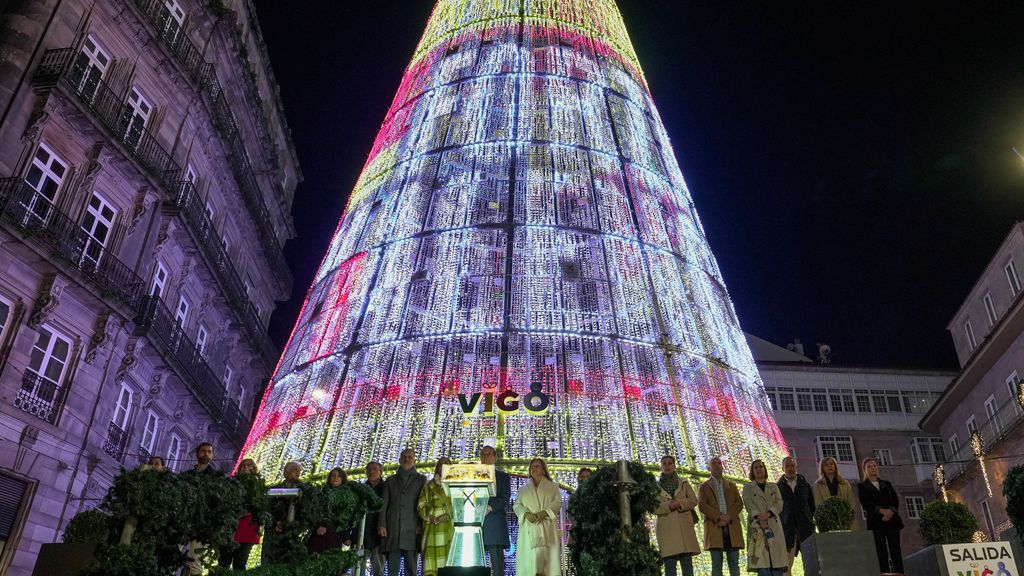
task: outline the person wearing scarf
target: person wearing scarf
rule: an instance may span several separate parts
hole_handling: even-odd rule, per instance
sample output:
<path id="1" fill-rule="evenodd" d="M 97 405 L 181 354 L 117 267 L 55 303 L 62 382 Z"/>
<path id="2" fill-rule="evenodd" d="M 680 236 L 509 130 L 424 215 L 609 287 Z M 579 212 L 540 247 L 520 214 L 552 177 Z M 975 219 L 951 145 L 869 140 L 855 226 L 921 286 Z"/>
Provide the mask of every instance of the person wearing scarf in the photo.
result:
<path id="1" fill-rule="evenodd" d="M 454 536 L 454 530 L 451 499 L 444 491 L 442 474 L 443 466 L 452 464 L 450 459 L 443 457 L 437 461 L 433 478 L 428 482 L 420 493 L 417 506 L 417 511 L 423 523 L 423 576 L 437 576 L 438 570 L 445 567 Z"/>
<path id="2" fill-rule="evenodd" d="M 543 459 L 535 458 L 530 463 L 530 479 L 519 489 L 513 508 L 519 522 L 516 550 L 516 576 L 561 576 L 561 540 L 556 522 L 562 507 L 561 490 L 550 478 L 546 463 Z"/>
<path id="3" fill-rule="evenodd" d="M 697 498 L 689 482 L 677 474 L 675 457 L 666 454 L 661 460 L 662 473 L 658 481 L 660 489 L 658 506 L 655 511 L 656 517 L 656 536 L 665 570 L 665 576 L 677 576 L 677 564 L 682 567 L 682 576 L 693 576 L 693 556 L 701 552 L 695 531 L 696 509 L 698 505 Z"/>
<path id="4" fill-rule="evenodd" d="M 427 479 L 415 470 L 416 456 L 414 449 L 406 448 L 400 455 L 400 466 L 397 472 L 386 480 L 383 492 L 383 506 L 378 516 L 378 533 L 382 540 L 381 550 L 387 554 L 388 574 L 398 574 L 404 560 L 407 575 L 417 572 L 417 552 L 422 524 L 417 513 L 417 505 L 420 493 Z"/>

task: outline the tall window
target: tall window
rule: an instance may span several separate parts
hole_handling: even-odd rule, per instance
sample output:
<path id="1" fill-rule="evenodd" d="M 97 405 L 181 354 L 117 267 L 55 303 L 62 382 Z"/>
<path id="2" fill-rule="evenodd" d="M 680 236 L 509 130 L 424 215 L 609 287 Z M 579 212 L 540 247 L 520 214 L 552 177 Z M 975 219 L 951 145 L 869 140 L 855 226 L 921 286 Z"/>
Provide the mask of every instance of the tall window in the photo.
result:
<path id="1" fill-rule="evenodd" d="M 980 503 L 982 510 L 986 529 L 990 540 L 994 540 L 997 536 L 993 519 L 988 499 L 984 499 Z"/>
<path id="2" fill-rule="evenodd" d="M 818 459 L 829 457 L 835 458 L 838 462 L 852 463 L 856 463 L 854 448 L 852 437 L 846 436 L 818 436 L 816 441 L 818 452 Z"/>
<path id="3" fill-rule="evenodd" d="M 88 264 L 93 267 L 98 266 L 109 239 L 116 213 L 112 205 L 95 191 L 90 199 L 82 226 L 87 235 L 86 245 L 83 250 L 82 259 L 82 265 Z"/>
<path id="4" fill-rule="evenodd" d="M 180 464 L 182 449 L 182 441 L 180 437 L 172 433 L 169 445 L 166 464 L 172 471 L 176 471 L 180 470 Z"/>
<path id="5" fill-rule="evenodd" d="M 989 293 L 984 296 L 983 300 L 990 326 L 994 326 L 998 319 L 991 293 Z"/>
<path id="6" fill-rule="evenodd" d="M 160 418 L 152 409 L 148 413 L 144 429 L 141 443 L 141 447 L 145 452 L 145 456 L 152 456 L 156 438 L 158 433 Z"/>
<path id="7" fill-rule="evenodd" d="M 1006 383 L 1010 398 L 1010 402 L 1014 407 L 1015 413 L 1020 414 L 1022 410 L 1019 402 L 1017 401 L 1019 393 L 1020 379 L 1016 370 L 1006 378 Z M 2 336 L 2 332 L 0 332 L 0 336 Z"/>
<path id="8" fill-rule="evenodd" d="M 985 401 L 985 406 L 986 414 L 992 427 L 992 431 L 996 436 L 1002 433 L 1003 428 L 998 408 L 997 402 L 993 394 Z"/>
<path id="9" fill-rule="evenodd" d="M 158 298 L 164 294 L 169 274 L 166 268 L 161 262 L 157 262 L 153 276 L 152 285 L 150 290 L 150 294 Z"/>
<path id="10" fill-rule="evenodd" d="M 0 473 L 0 557 L 11 553 L 17 543 L 12 538 L 28 507 L 25 498 L 28 488 L 28 484 L 22 480 Z"/>
<path id="11" fill-rule="evenodd" d="M 90 34 L 87 38 L 76 60 L 73 73 L 77 86 L 77 90 L 84 99 L 91 102 L 95 96 L 111 61 L 110 56 L 94 36 Z"/>
<path id="12" fill-rule="evenodd" d="M 914 438 L 911 445 L 912 449 L 912 456 L 914 464 L 935 464 L 945 462 L 946 458 L 944 453 L 943 442 L 941 438 Z"/>
<path id="13" fill-rule="evenodd" d="M 213 205 L 208 201 L 205 204 L 204 213 L 211 226 L 213 225 L 215 214 L 215 209 Z"/>
<path id="14" fill-rule="evenodd" d="M 163 4 L 165 9 L 160 16 L 161 20 L 160 33 L 163 38 L 173 45 L 178 41 L 182 28 L 185 16 L 185 11 L 177 0 L 164 0 Z"/>
<path id="15" fill-rule="evenodd" d="M 778 393 L 779 409 L 785 411 L 796 411 L 796 406 L 793 388 L 779 388 Z"/>
<path id="16" fill-rule="evenodd" d="M 199 325 L 197 333 L 196 344 L 196 350 L 199 355 L 205 357 L 206 347 L 208 336 L 208 331 L 205 326 Z"/>
<path id="17" fill-rule="evenodd" d="M 949 439 L 951 454 L 951 458 L 956 459 L 958 456 L 960 449 L 958 434 L 954 433 Z"/>
<path id="18" fill-rule="evenodd" d="M 966 321 L 964 324 L 964 328 L 968 343 L 970 347 L 970 350 L 974 350 L 978 346 L 977 342 L 973 327 L 970 321 Z"/>
<path id="19" fill-rule="evenodd" d="M 128 437 L 127 429 L 130 416 L 133 393 L 127 385 L 122 384 L 116 400 L 108 431 L 108 435 L 103 447 L 106 452 L 119 461 L 124 455 Z"/>
<path id="20" fill-rule="evenodd" d="M 127 104 L 124 110 L 122 121 L 124 129 L 124 137 L 126 142 L 133 147 L 138 145 L 144 132 L 152 111 L 152 106 L 149 101 L 145 98 L 137 86 L 133 86 L 129 92 Z"/>
<path id="21" fill-rule="evenodd" d="M 36 192 L 29 197 L 21 199 L 21 205 L 26 210 L 21 222 L 27 225 L 31 224 L 44 225 L 53 209 L 56 198 L 67 172 L 67 164 L 56 155 L 44 144 L 40 144 L 36 151 L 25 179 L 26 183 Z"/>
<path id="22" fill-rule="evenodd" d="M 905 498 L 906 507 L 909 519 L 918 519 L 925 505 L 923 497 L 917 496 L 909 496 Z"/>
<path id="23" fill-rule="evenodd" d="M 966 427 L 970 436 L 971 435 L 979 430 L 978 429 L 975 416 L 972 416 L 967 419 L 966 423 Z"/>
<path id="24" fill-rule="evenodd" d="M 798 407 L 801 412 L 809 412 L 813 411 L 812 395 L 809 391 L 797 389 L 797 393 Z"/>
<path id="25" fill-rule="evenodd" d="M 184 328 L 187 322 L 190 305 L 189 301 L 184 296 L 180 297 L 178 305 L 175 312 L 175 322 L 180 328 Z"/>
<path id="26" fill-rule="evenodd" d="M 45 325 L 39 329 L 38 338 L 32 349 L 29 364 L 23 377 L 22 386 L 15 401 L 15 406 L 51 423 L 55 422 L 59 404 L 62 398 L 63 382 L 71 348 L 70 339 Z"/>
<path id="27" fill-rule="evenodd" d="M 877 461 L 880 466 L 893 466 L 893 461 L 890 449 L 874 449 L 872 452 L 873 456 Z"/>
<path id="28" fill-rule="evenodd" d="M 224 386 L 226 391 L 229 391 L 233 382 L 233 371 L 230 366 L 226 366 L 224 374 Z"/>
<path id="29" fill-rule="evenodd" d="M 6 300 L 0 299 L 0 347 L 3 343 L 6 335 L 6 332 L 11 320 L 12 308 L 10 303 Z"/>
<path id="30" fill-rule="evenodd" d="M 1011 293 L 1015 296 L 1021 291 L 1021 282 L 1016 269 L 1015 264 L 1012 260 L 1005 266 L 1004 270 L 1011 289 Z"/>

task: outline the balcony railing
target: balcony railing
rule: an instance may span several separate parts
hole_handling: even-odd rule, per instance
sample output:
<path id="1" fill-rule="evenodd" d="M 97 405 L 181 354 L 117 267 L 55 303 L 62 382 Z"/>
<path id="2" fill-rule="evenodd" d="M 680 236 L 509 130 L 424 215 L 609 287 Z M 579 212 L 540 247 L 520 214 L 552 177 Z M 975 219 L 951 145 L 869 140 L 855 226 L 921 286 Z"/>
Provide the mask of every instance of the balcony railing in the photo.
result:
<path id="1" fill-rule="evenodd" d="M 97 259 L 86 250 L 96 241 L 77 223 L 54 207 L 49 200 L 19 178 L 0 179 L 0 217 L 26 236 L 31 237 L 50 250 L 78 272 L 84 281 L 93 286 L 105 297 L 109 297 L 132 309 L 137 309 L 145 283 L 130 268 L 108 252 L 102 252 Z"/>
<path id="2" fill-rule="evenodd" d="M 113 422 L 110 422 L 108 429 L 108 435 L 103 444 L 104 451 L 116 460 L 120 461 L 124 458 L 129 436 L 127 432 Z"/>
<path id="3" fill-rule="evenodd" d="M 994 414 L 978 428 L 983 440 L 983 452 L 988 453 L 1024 420 L 1024 411 L 1014 397 L 998 407 Z M 968 435 L 967 439 L 961 440 L 961 445 L 957 453 L 950 457 L 950 462 L 944 465 L 944 469 L 947 485 L 952 483 L 971 468 L 977 461 L 971 445 L 971 439 Z"/>
<path id="4" fill-rule="evenodd" d="M 204 254 L 224 288 L 226 299 L 241 321 L 254 345 L 268 362 L 274 363 L 276 352 L 245 289 L 243 284 L 222 244 L 219 236 L 213 224 L 208 217 L 204 206 L 192 183 L 184 181 L 178 183 L 175 203 L 197 244 Z"/>
<path id="5" fill-rule="evenodd" d="M 215 78 L 213 65 L 205 61 L 202 52 L 191 40 L 171 14 L 164 0 L 134 0 L 134 3 L 156 29 L 158 38 L 164 43 L 168 50 L 180 63 L 198 85 L 203 86 Z"/>
<path id="6" fill-rule="evenodd" d="M 173 360 L 188 377 L 183 379 L 189 387 L 191 391 L 222 428 L 225 434 L 238 443 L 244 441 L 246 433 L 244 420 L 234 416 L 238 411 L 238 407 L 228 400 L 223 385 L 206 362 L 196 345 L 176 322 L 170 312 L 159 298 L 153 295 L 143 298 L 139 314 L 134 323 L 163 349 L 165 358 Z"/>
<path id="7" fill-rule="evenodd" d="M 56 418 L 66 396 L 67 387 L 41 376 L 30 369 L 26 369 L 22 377 L 22 385 L 17 394 L 14 403 L 15 407 L 52 424 L 56 422 Z"/>
<path id="8" fill-rule="evenodd" d="M 171 155 L 149 131 L 131 129 L 134 112 L 123 97 L 110 88 L 97 74 L 93 73 L 86 59 L 80 57 L 72 47 L 46 51 L 38 72 L 40 82 L 57 84 L 75 95 L 82 104 L 91 110 L 113 137 L 122 144 L 141 166 L 170 190 L 183 170 L 173 159 Z"/>
<path id="9" fill-rule="evenodd" d="M 262 247 L 271 265 L 277 274 L 288 277 L 290 273 L 269 212 L 253 171 L 237 123 L 214 71 L 214 66 L 204 60 L 201 52 L 171 17 L 162 0 L 132 0 L 145 17 L 156 29 L 158 38 L 164 43 L 170 53 L 175 56 L 206 98 L 216 128 L 220 133 L 226 149 L 228 159 L 241 191 L 243 200 L 255 221 Z"/>

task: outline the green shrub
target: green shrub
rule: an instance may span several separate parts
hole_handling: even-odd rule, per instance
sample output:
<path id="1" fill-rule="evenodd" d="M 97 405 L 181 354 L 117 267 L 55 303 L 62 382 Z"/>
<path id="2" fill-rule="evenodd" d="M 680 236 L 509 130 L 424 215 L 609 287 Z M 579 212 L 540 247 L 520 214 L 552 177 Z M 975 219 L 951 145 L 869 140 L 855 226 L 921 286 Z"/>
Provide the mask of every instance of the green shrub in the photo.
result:
<path id="1" fill-rule="evenodd" d="M 845 499 L 833 496 L 823 501 L 820 505 L 815 508 L 814 516 L 814 520 L 819 532 L 829 532 L 849 530 L 850 525 L 853 521 L 855 512 L 853 508 Z"/>
<path id="2" fill-rule="evenodd" d="M 928 545 L 937 545 L 970 543 L 975 532 L 979 527 L 976 519 L 964 504 L 960 503 L 936 500 L 925 506 L 919 518 L 919 531 Z"/>
<path id="3" fill-rule="evenodd" d="M 633 576 L 661 576 L 660 555 L 651 544 L 646 525 L 647 515 L 653 513 L 658 503 L 658 488 L 655 478 L 638 463 L 629 463 L 629 473 L 638 484 L 630 499 L 632 525 L 628 540 L 623 539 L 618 528 L 620 521 L 617 504 L 618 492 L 614 484 L 616 477 L 614 466 L 606 466 L 596 470 L 588 481 L 582 484 L 569 501 L 568 510 L 573 519 L 570 549 L 571 559 L 579 576 L 603 576 L 609 574 L 629 574 Z"/>
<path id="4" fill-rule="evenodd" d="M 1024 546 L 1024 465 L 1017 465 L 1010 469 L 1004 480 L 1003 487 L 1003 493 L 1007 502 L 1007 512 L 1012 522 L 1018 537 Z"/>
<path id="5" fill-rule="evenodd" d="M 113 520 L 109 515 L 98 509 L 91 509 L 79 513 L 71 519 L 64 531 L 62 538 L 63 543 L 85 543 L 103 545 L 114 539 L 113 532 L 117 529 Z"/>

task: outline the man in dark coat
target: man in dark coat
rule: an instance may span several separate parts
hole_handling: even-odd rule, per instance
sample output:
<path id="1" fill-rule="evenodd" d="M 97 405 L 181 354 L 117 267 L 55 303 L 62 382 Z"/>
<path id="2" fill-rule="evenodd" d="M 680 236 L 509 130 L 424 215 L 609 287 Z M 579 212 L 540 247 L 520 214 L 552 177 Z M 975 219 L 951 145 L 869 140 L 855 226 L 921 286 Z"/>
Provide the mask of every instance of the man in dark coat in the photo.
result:
<path id="1" fill-rule="evenodd" d="M 364 529 L 364 539 L 363 544 L 368 554 L 374 575 L 383 575 L 384 569 L 381 552 L 381 539 L 378 533 L 379 521 L 379 514 L 374 512 L 366 514 Z M 383 468 L 379 462 L 371 461 L 366 465 L 366 484 L 372 488 L 377 496 L 383 499 L 385 482 L 382 476 Z"/>
<path id="2" fill-rule="evenodd" d="M 790 455 L 783 460 L 784 475 L 777 482 L 783 501 L 783 508 L 780 518 L 785 533 L 786 545 L 789 555 L 788 566 L 787 570 L 791 570 L 795 556 L 798 552 L 800 543 L 813 534 L 815 530 L 813 518 L 815 506 L 813 492 L 810 485 L 803 476 L 797 473 L 797 460 Z"/>
<path id="3" fill-rule="evenodd" d="M 510 543 L 507 517 L 507 507 L 511 498 L 510 477 L 506 472 L 496 469 L 496 482 L 495 495 L 488 500 L 488 510 L 483 522 L 483 540 L 485 549 L 490 559 L 492 576 L 504 576 L 504 551 L 508 548 Z M 497 454 L 495 448 L 490 446 L 484 446 L 480 452 L 481 463 L 492 465 L 497 462 Z"/>
<path id="4" fill-rule="evenodd" d="M 383 539 L 382 550 L 387 554 L 388 574 L 399 575 L 399 568 L 404 558 L 406 574 L 416 574 L 418 564 L 417 553 L 421 530 L 421 521 L 417 512 L 417 505 L 420 493 L 427 479 L 415 470 L 416 454 L 412 448 L 407 448 L 401 452 L 399 463 L 401 468 L 384 482 L 383 505 L 378 517 L 378 534 Z"/>

